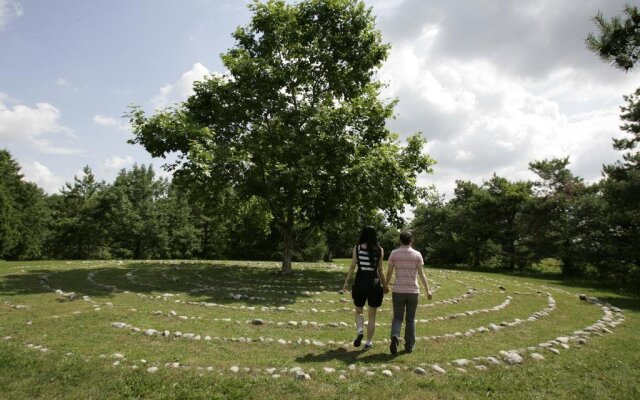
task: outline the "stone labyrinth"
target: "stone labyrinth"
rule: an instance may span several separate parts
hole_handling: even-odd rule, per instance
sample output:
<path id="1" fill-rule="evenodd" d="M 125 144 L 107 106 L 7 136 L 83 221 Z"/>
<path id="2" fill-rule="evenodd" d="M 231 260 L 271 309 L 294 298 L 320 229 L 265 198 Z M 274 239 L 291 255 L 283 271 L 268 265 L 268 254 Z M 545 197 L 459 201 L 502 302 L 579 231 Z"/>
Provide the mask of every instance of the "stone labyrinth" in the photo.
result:
<path id="1" fill-rule="evenodd" d="M 598 346 L 598 337 L 613 332 L 625 319 L 623 311 L 592 297 L 515 278 L 494 279 L 492 275 L 428 269 L 427 275 L 434 292 L 433 302 L 421 296 L 416 321 L 418 341 L 412 354 L 390 355 L 388 347 L 391 316 L 390 294 L 386 296 L 378 315 L 373 349 L 366 351 L 352 346 L 355 330 L 351 294 L 339 292 L 347 267 L 333 264 L 294 264 L 294 274 L 280 276 L 277 263 L 245 262 L 86 262 L 50 263 L 52 267 L 21 265 L 0 272 L 0 346 L 25 346 L 36 357 L 49 357 L 54 354 L 104 366 L 153 373 L 165 370 L 196 371 L 200 374 L 249 375 L 277 378 L 340 380 L 379 375 L 391 377 L 403 374 L 432 375 L 479 372 L 493 368 L 526 368 L 527 363 L 539 363 L 585 345 Z"/>

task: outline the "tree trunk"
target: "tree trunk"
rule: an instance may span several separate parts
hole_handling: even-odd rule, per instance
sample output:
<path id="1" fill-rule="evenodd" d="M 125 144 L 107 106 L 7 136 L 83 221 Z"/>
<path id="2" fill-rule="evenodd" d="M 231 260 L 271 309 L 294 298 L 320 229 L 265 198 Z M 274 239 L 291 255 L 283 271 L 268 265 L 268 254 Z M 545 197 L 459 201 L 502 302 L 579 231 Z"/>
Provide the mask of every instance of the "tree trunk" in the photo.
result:
<path id="1" fill-rule="evenodd" d="M 474 251 L 473 268 L 475 269 L 479 268 L 480 264 L 480 241 L 477 237 L 474 240 Z"/>
<path id="2" fill-rule="evenodd" d="M 514 241 L 510 240 L 509 245 L 509 263 L 508 267 L 512 270 L 515 269 L 516 259 L 516 246 Z"/>
<path id="3" fill-rule="evenodd" d="M 291 266 L 293 251 L 293 230 L 291 226 L 287 226 L 284 228 L 283 255 L 283 259 L 281 271 L 283 273 L 291 273 Z"/>

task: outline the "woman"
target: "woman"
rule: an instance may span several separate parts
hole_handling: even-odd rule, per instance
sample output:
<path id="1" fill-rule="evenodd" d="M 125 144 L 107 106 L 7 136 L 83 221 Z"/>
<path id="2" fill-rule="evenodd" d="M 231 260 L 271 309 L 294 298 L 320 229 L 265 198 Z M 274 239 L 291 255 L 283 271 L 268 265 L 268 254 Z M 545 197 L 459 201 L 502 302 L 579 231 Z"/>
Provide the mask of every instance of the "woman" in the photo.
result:
<path id="1" fill-rule="evenodd" d="M 382 264 L 384 256 L 384 252 L 378 242 L 376 230 L 373 226 L 366 226 L 362 229 L 358 245 L 353 248 L 352 260 L 343 288 L 345 292 L 349 291 L 349 282 L 356 265 L 357 269 L 354 284 L 352 288 L 352 296 L 355 307 L 355 318 L 357 329 L 357 336 L 353 343 L 355 347 L 359 347 L 364 336 L 364 323 L 363 308 L 366 302 L 368 306 L 367 340 L 364 346 L 365 350 L 372 348 L 372 340 L 375 330 L 377 308 L 382 304 L 383 296 L 389 290 L 384 277 Z"/>

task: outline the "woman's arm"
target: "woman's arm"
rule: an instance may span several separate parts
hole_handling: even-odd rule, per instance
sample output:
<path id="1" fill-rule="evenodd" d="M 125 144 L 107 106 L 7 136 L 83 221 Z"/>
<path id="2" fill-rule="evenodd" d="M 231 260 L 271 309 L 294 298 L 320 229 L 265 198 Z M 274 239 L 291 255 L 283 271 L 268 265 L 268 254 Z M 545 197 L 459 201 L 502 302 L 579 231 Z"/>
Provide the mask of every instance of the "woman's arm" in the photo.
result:
<path id="1" fill-rule="evenodd" d="M 384 254 L 384 250 L 380 247 L 380 256 L 378 262 L 377 271 L 378 269 L 378 275 L 380 279 L 381 284 L 384 288 L 384 292 L 387 293 L 389 290 L 387 283 L 387 281 L 384 276 L 383 265 Z"/>
<path id="2" fill-rule="evenodd" d="M 349 287 L 348 285 L 352 274 L 355 268 L 356 264 L 356 257 L 357 257 L 356 253 L 356 249 L 354 246 L 352 254 L 352 259 L 351 264 L 347 273 L 347 274 L 343 287 L 343 291 L 349 291 Z"/>

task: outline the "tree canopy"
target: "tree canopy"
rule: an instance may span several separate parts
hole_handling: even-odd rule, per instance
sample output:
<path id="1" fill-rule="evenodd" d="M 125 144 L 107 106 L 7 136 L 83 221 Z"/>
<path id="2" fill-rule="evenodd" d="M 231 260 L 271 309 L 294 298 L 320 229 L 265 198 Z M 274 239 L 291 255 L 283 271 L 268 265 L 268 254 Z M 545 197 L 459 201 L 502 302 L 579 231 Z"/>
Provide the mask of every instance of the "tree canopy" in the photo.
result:
<path id="1" fill-rule="evenodd" d="M 234 32 L 235 46 L 221 57 L 227 72 L 223 75 L 211 75 L 194 85 L 194 94 L 183 103 L 149 117 L 138 107 L 133 107 L 129 115 L 136 136 L 133 142 L 141 144 L 155 157 L 177 152 L 178 161 L 169 166 L 179 178 L 195 187 L 209 187 L 220 191 L 231 190 L 242 202 L 253 198 L 265 205 L 283 239 L 283 271 L 289 271 L 295 239 L 329 223 L 341 220 L 356 222 L 358 217 L 380 210 L 391 220 L 398 220 L 406 204 L 415 204 L 422 193 L 416 182 L 420 173 L 429 172 L 434 161 L 422 151 L 425 141 L 419 134 L 411 135 L 404 144 L 385 124 L 393 115 L 395 100 L 381 99 L 382 83 L 376 80 L 376 72 L 388 55 L 389 45 L 383 43 L 371 11 L 359 0 L 306 0 L 293 4 L 276 0 L 251 3 L 252 21 Z"/>
<path id="2" fill-rule="evenodd" d="M 598 54 L 603 60 L 610 63 L 616 67 L 628 71 L 634 67 L 640 54 L 640 12 L 636 6 L 626 5 L 622 16 L 615 16 L 608 20 L 600 12 L 593 18 L 598 30 L 598 34 L 590 33 L 586 39 L 587 47 Z"/>

